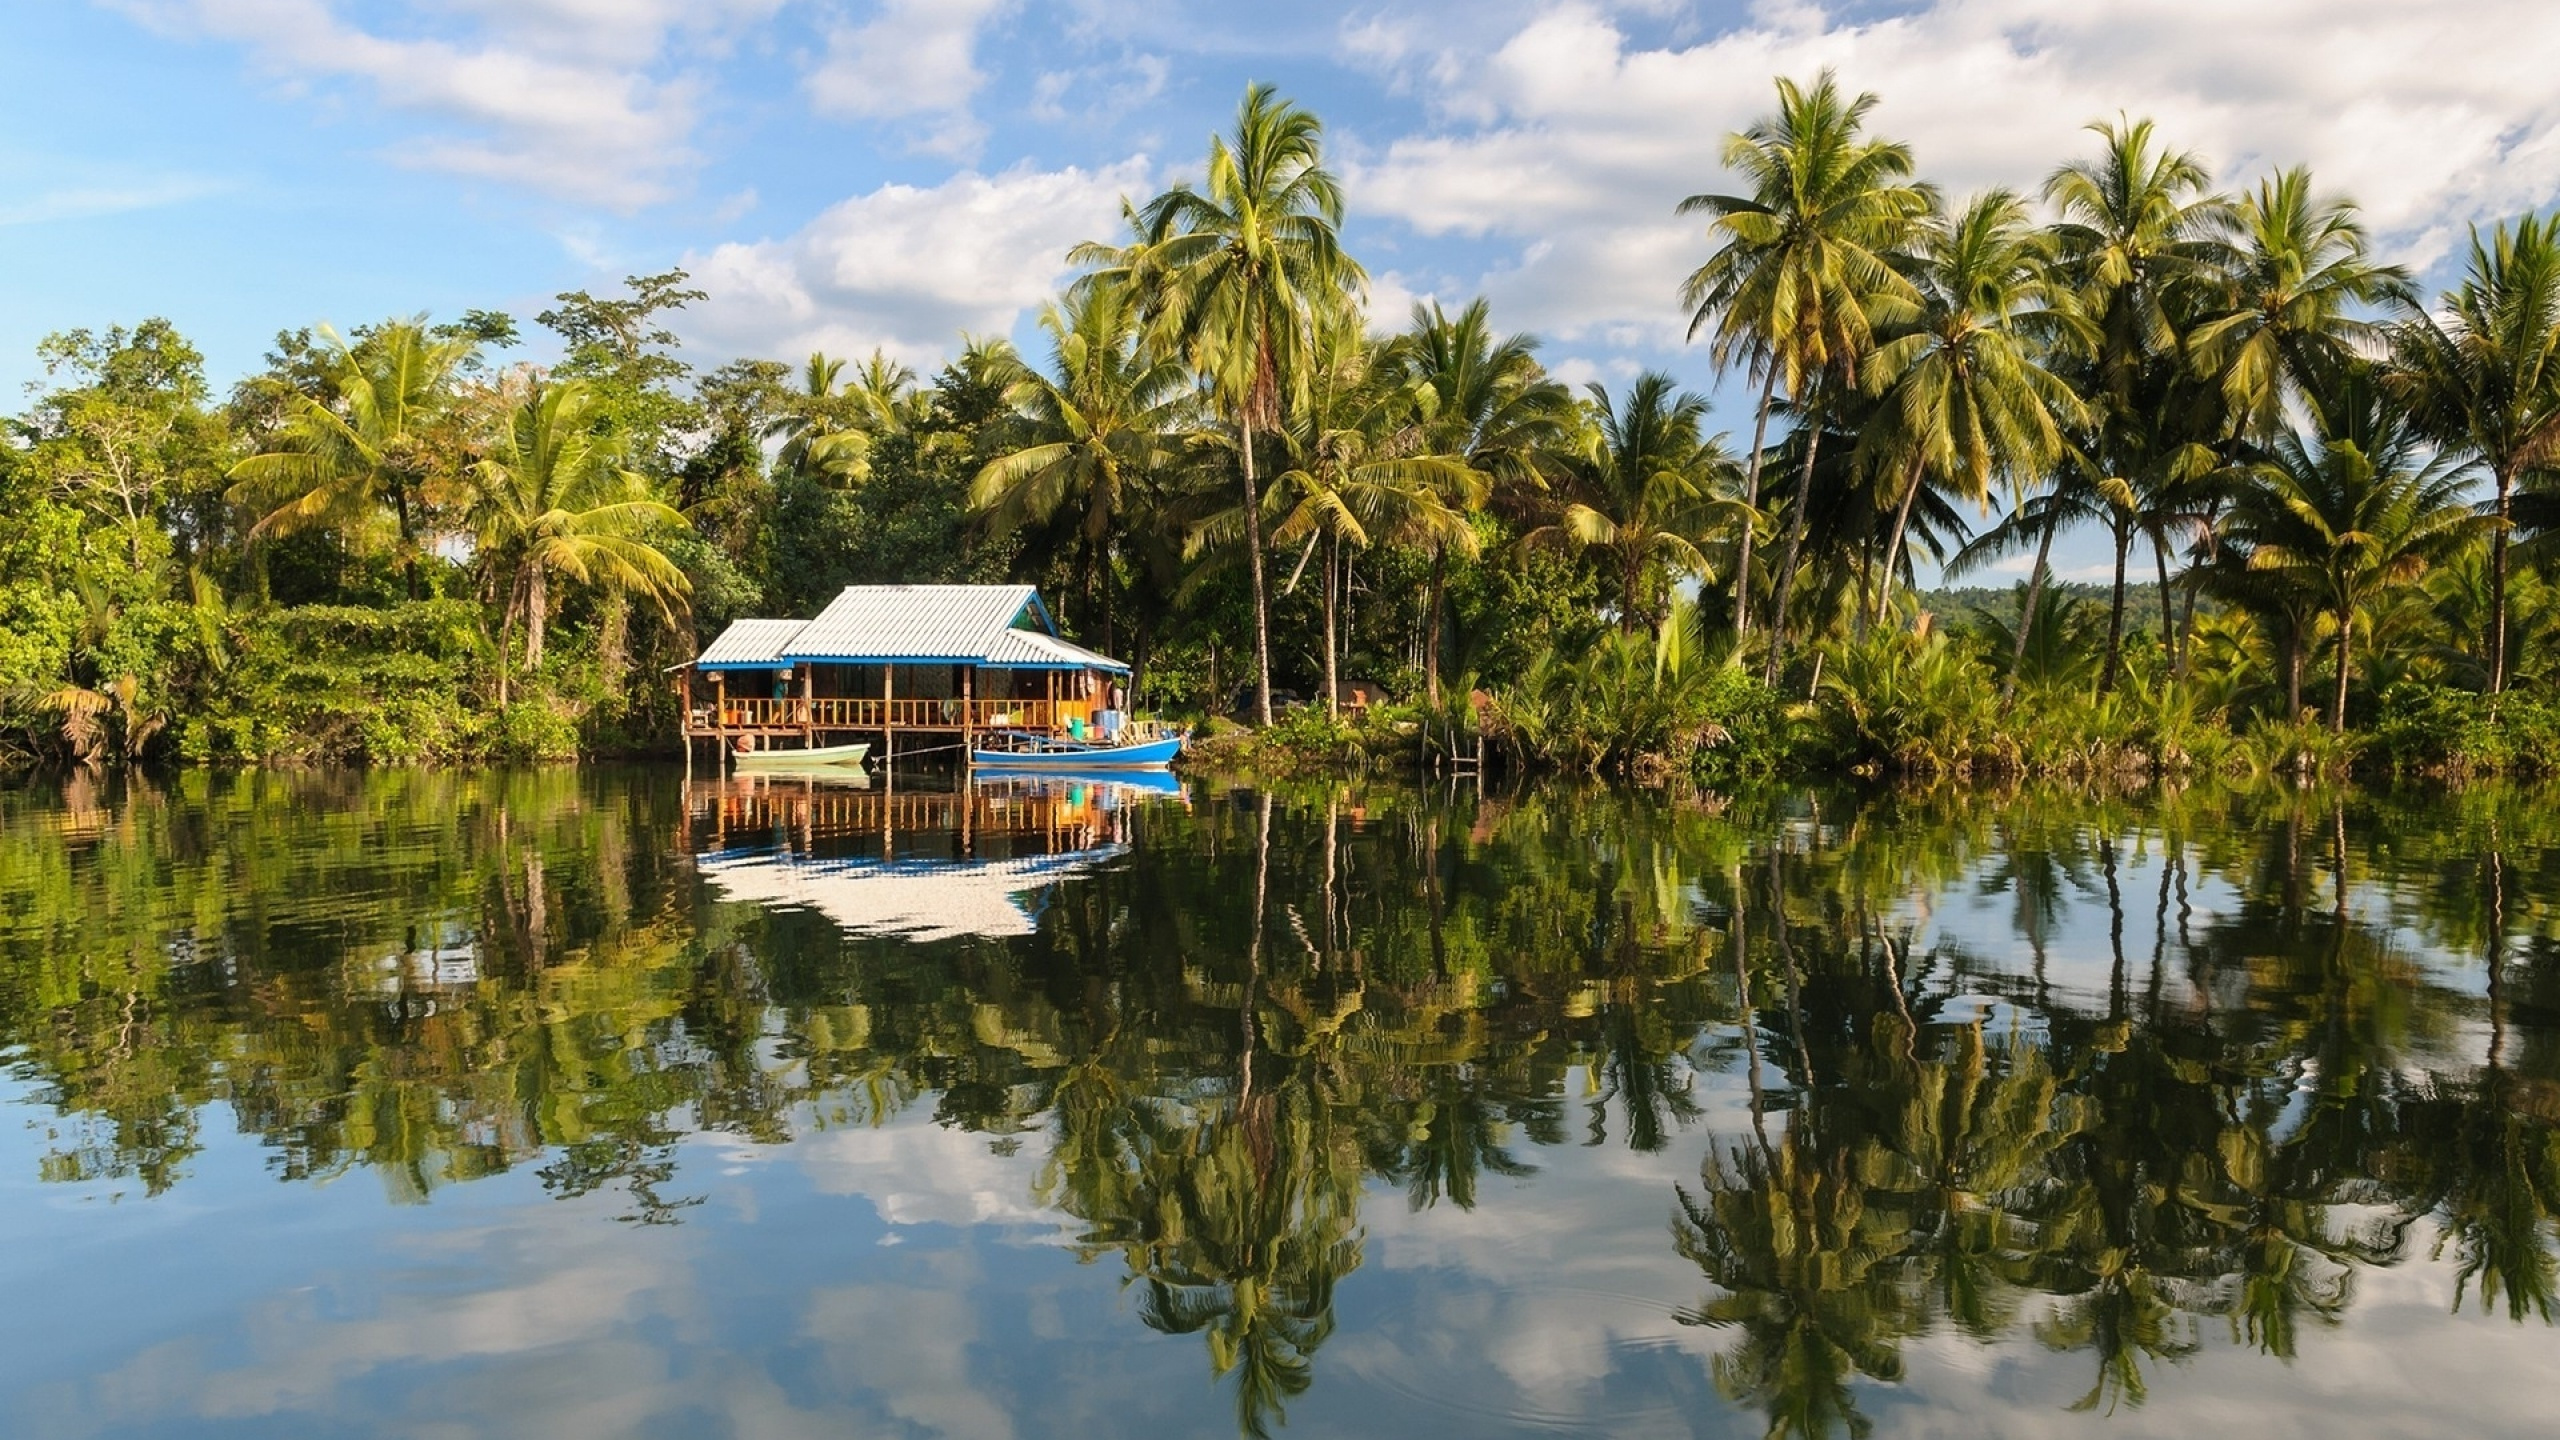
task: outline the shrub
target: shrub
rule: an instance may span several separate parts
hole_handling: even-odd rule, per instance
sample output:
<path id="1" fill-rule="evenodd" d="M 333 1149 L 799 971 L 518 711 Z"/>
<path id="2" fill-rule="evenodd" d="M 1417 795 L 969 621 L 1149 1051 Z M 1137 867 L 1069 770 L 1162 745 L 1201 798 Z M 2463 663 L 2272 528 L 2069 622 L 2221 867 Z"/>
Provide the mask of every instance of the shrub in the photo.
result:
<path id="1" fill-rule="evenodd" d="M 2503 772 L 2511 760 L 2506 738 L 2486 696 L 2444 685 L 2402 680 L 2387 687 L 2380 698 L 2379 712 L 2371 731 L 2371 754 L 2393 773 L 2426 773 L 2458 776 Z"/>
<path id="2" fill-rule="evenodd" d="M 513 762 L 549 762 L 575 759 L 578 753 L 578 733 L 576 725 L 544 699 L 535 697 L 517 700 L 498 713 L 489 749 L 490 758 Z"/>

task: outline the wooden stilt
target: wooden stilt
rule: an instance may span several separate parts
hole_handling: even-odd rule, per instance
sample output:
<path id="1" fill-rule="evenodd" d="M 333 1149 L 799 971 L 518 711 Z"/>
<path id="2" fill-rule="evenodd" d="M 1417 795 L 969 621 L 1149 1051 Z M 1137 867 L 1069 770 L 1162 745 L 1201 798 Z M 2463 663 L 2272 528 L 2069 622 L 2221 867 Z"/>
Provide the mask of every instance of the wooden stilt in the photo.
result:
<path id="1" fill-rule="evenodd" d="M 715 768 L 716 774 L 727 770 L 730 749 L 726 734 L 727 710 L 726 706 L 725 671 L 714 671 L 714 737 L 719 753 Z"/>

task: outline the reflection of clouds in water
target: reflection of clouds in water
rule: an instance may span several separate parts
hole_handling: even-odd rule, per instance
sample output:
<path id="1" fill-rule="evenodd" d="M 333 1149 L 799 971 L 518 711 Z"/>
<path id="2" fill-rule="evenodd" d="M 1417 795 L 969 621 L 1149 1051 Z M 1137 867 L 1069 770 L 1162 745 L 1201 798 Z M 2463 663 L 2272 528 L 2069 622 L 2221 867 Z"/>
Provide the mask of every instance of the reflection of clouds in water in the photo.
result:
<path id="1" fill-rule="evenodd" d="M 944 1252 L 928 1263 L 931 1285 L 861 1285 L 818 1291 L 808 1302 L 807 1334 L 823 1353 L 823 1363 L 837 1392 L 872 1392 L 889 1412 L 933 1435 L 1009 1440 L 1016 1428 L 1001 1399 L 972 1383 L 969 1349 L 980 1336 L 979 1318 L 971 1303 L 988 1289 L 965 1252 Z"/>
<path id="2" fill-rule="evenodd" d="M 1033 1187 L 1045 1153 L 1045 1141 L 1032 1136 L 1012 1155 L 995 1154 L 989 1136 L 941 1126 L 911 1116 L 878 1128 L 842 1129 L 811 1136 L 792 1147 L 793 1161 L 822 1193 L 868 1199 L 884 1222 L 902 1227 L 927 1223 L 1058 1229 L 1064 1217 L 1033 1202 Z"/>
<path id="3" fill-rule="evenodd" d="M 1372 1188 L 1364 1213 L 1368 1263 L 1349 1285 L 1375 1283 L 1405 1292 L 1376 1329 L 1329 1343 L 1323 1362 L 1375 1385 L 1476 1414 L 1557 1417 L 1599 1411 L 1628 1424 L 1663 1400 L 1658 1389 L 1634 1395 L 1624 1381 L 1631 1351 L 1669 1348 L 1691 1352 L 1692 1368 L 1717 1342 L 1705 1332 L 1676 1323 L 1674 1311 L 1701 1298 L 1697 1272 L 1671 1254 L 1668 1227 L 1677 1182 L 1695 1187 L 1698 1155 L 1710 1124 L 1699 1122 L 1652 1155 L 1617 1145 L 1547 1149 L 1522 1142 L 1514 1153 L 1540 1167 L 1534 1178 L 1488 1181 L 1471 1212 L 1446 1203 L 1417 1212 L 1394 1189 Z M 1740 1078 L 1700 1074 L 1697 1093 L 1709 1122 L 1747 1115 Z M 1577 1100 L 1563 1119 L 1565 1134 L 1583 1134 L 1588 1109 Z"/>
<path id="4" fill-rule="evenodd" d="M 628 1411 L 628 1401 L 613 1394 L 663 1369 L 652 1347 L 617 1333 L 631 1320 L 665 1306 L 654 1293 L 689 1278 L 664 1250 L 635 1256 L 622 1228 L 600 1225 L 590 1207 L 561 1206 L 511 1214 L 504 1228 L 446 1231 L 385 1241 L 398 1254 L 381 1268 L 352 1273 L 304 1272 L 302 1282 L 253 1299 L 238 1313 L 236 1327 L 220 1337 L 200 1333 L 148 1348 L 82 1385 L 54 1390 L 46 1434 L 107 1434 L 184 1418 L 237 1420 L 315 1412 L 363 1415 L 382 1401 L 375 1389 L 394 1373 L 422 1365 L 469 1365 L 475 1378 L 467 1391 L 446 1397 L 458 1410 L 488 1407 L 493 1425 L 513 1407 L 506 1397 L 515 1384 L 545 1385 L 528 1367 L 548 1371 L 574 1350 L 578 1396 L 550 1383 L 550 1412 L 568 1400 L 559 1433 L 611 1433 L 612 1418 L 598 1410 Z M 622 1414 L 624 1423 L 639 1420 L 646 1410 Z"/>

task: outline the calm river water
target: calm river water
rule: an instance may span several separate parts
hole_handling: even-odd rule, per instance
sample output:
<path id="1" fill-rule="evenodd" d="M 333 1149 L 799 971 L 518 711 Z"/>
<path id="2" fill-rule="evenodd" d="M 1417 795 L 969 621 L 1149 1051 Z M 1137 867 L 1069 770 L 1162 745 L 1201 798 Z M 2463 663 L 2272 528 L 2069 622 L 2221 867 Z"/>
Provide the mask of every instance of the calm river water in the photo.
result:
<path id="1" fill-rule="evenodd" d="M 69 1436 L 1397 1436 L 2525 1436 L 2560 1428 L 2560 797 L 2532 793 L 1806 796 L 1727 804 L 1555 787 L 1494 796 L 1369 786 L 880 788 L 589 771 L 72 781 L 0 795 L 0 1435 Z"/>

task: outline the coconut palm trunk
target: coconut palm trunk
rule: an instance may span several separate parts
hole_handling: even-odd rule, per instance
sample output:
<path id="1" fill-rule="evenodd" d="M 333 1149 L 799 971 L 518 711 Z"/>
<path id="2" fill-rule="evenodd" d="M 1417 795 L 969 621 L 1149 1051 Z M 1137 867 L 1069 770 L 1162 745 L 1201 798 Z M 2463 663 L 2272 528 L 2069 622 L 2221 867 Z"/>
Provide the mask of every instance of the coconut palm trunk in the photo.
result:
<path id="1" fill-rule="evenodd" d="M 2162 627 L 2162 640 L 2174 668 L 2179 660 L 2180 637 L 2176 625 L 2173 599 L 2170 588 L 2164 532 L 2155 530 L 2151 537 L 2155 554 Z"/>
<path id="2" fill-rule="evenodd" d="M 2502 468 L 2496 476 L 2497 527 L 2491 538 L 2491 615 L 2489 645 L 2490 655 L 2489 692 L 2493 695 L 2503 694 L 2508 672 L 2508 617 L 2507 594 L 2509 528 L 2512 518 L 2513 476 Z"/>
<path id="3" fill-rule="evenodd" d="M 2002 688 L 2002 701 L 2004 706 L 2013 701 L 2022 670 L 2031 632 L 2038 616 L 2042 594 L 2047 578 L 2050 549 L 2059 526 L 2058 521 L 2049 519 L 2043 528 L 2013 646 L 2012 662 Z"/>
<path id="4" fill-rule="evenodd" d="M 2130 529 L 2120 518 L 2114 525 L 2114 565 L 2109 627 L 2105 659 L 2098 691 L 2102 695 L 2113 692 L 2121 668 L 2122 646 L 2127 594 L 2127 569 L 2131 539 Z"/>
<path id="5" fill-rule="evenodd" d="M 1447 564 L 1446 547 L 1435 547 L 1426 621 L 1425 653 L 1424 658 L 1426 698 L 1435 709 L 1441 701 L 1441 659 L 1443 614 L 1446 602 Z"/>
<path id="6" fill-rule="evenodd" d="M 1821 436 L 1818 413 L 1809 407 L 1806 419 L 1807 443 L 1790 518 L 1789 538 L 1772 604 L 1770 650 L 1764 665 L 1764 684 L 1776 685 L 1781 670 L 1788 629 L 1788 610 L 1808 522 L 1807 515 Z"/>
<path id="7" fill-rule="evenodd" d="M 1339 709 L 1337 626 L 1339 598 L 1340 554 L 1340 538 L 1338 532 L 1329 532 L 1323 598 L 1324 682 L 1328 717 L 1338 717 Z"/>
<path id="8" fill-rule="evenodd" d="M 2341 609 L 2338 614 L 2339 632 L 2337 663 L 2331 725 L 2332 735 L 2343 735 L 2345 728 L 2352 655 L 2353 613 L 2351 609 Z"/>
<path id="9" fill-rule="evenodd" d="M 404 480 L 390 486 L 403 564 L 406 599 L 414 601 L 419 598 L 419 574 L 417 548 L 408 486 Z"/>
<path id="10" fill-rule="evenodd" d="M 1916 459 L 1912 464 L 1891 531 L 1876 592 L 1872 619 L 1880 625 L 1888 605 L 1911 513 L 1925 478 L 1925 467 Z"/>
<path id="11" fill-rule="evenodd" d="M 527 567 L 524 584 L 526 625 L 524 669 L 528 674 L 538 670 L 543 661 L 547 614 L 547 578 L 544 567 L 537 561 Z"/>
<path id="12" fill-rule="evenodd" d="M 1746 505 L 1757 511 L 1766 428 L 1778 380 L 1777 366 L 1771 364 L 1757 407 L 1750 455 L 1747 460 L 1743 499 Z M 1749 611 L 1752 563 L 1756 526 L 1752 517 L 1746 515 L 1738 547 L 1734 580 L 1734 632 L 1738 639 L 1749 634 Z"/>
<path id="13" fill-rule="evenodd" d="M 1256 663 L 1256 716 L 1259 725 L 1268 726 L 1273 721 L 1267 599 L 1258 487 L 1253 444 L 1253 423 L 1248 417 L 1239 421 L 1242 460 L 1243 514 L 1254 616 Z"/>

